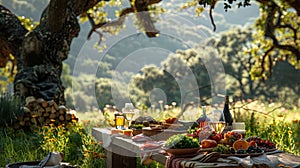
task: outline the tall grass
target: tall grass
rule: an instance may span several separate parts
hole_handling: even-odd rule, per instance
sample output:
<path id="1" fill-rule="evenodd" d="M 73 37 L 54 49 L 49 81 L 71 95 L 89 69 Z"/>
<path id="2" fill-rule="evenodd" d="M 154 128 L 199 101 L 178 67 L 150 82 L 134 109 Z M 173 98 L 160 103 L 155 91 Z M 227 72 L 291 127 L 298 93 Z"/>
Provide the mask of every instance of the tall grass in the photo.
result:
<path id="1" fill-rule="evenodd" d="M 80 124 L 76 123 L 71 125 L 58 127 L 48 127 L 34 128 L 32 131 L 14 130 L 7 127 L 1 128 L 0 137 L 0 167 L 5 167 L 6 164 L 10 163 L 30 161 L 35 161 L 42 160 L 46 156 L 48 152 L 59 151 L 64 153 L 64 162 L 68 162 L 73 165 L 77 165 L 82 168 L 99 167 L 104 167 L 105 163 L 104 155 L 104 151 L 100 145 L 88 134 Z"/>
<path id="2" fill-rule="evenodd" d="M 15 96 L 13 96 L 7 93 L 0 93 L 0 126 L 12 125 L 17 119 L 18 114 L 19 115 L 22 115 L 24 112 L 22 108 L 22 102 L 20 98 Z"/>
<path id="3" fill-rule="evenodd" d="M 36 136 L 36 135 L 29 133 L 24 133 L 26 132 L 20 130 L 18 131 L 8 128 L 1 128 L 0 137 L 0 142 L 1 146 L 0 151 L 0 167 L 4 167 L 7 163 L 19 162 L 28 161 L 33 161 L 41 159 L 45 156 L 45 152 L 40 150 L 39 149 L 39 142 L 34 140 Z"/>
<path id="4" fill-rule="evenodd" d="M 277 147 L 280 149 L 293 154 L 300 155 L 300 116 L 297 110 L 290 110 L 285 108 L 279 103 L 265 104 L 259 103 L 256 101 L 251 101 L 242 103 L 238 102 L 241 103 L 235 107 L 239 110 L 236 114 L 237 121 L 241 121 L 246 123 L 246 137 L 251 136 L 257 136 L 262 138 L 271 140 L 272 142 L 276 143 Z"/>

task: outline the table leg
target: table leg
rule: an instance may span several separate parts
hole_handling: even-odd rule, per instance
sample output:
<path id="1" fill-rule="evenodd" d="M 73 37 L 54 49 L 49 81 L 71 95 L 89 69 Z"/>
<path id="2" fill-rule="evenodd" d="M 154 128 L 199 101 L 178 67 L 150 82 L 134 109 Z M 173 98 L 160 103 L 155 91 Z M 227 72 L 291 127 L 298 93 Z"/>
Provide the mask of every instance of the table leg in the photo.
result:
<path id="1" fill-rule="evenodd" d="M 136 154 L 123 148 L 118 147 L 114 145 L 111 145 L 111 147 L 107 149 L 106 150 L 106 168 L 136 168 L 137 166 L 137 159 Z"/>

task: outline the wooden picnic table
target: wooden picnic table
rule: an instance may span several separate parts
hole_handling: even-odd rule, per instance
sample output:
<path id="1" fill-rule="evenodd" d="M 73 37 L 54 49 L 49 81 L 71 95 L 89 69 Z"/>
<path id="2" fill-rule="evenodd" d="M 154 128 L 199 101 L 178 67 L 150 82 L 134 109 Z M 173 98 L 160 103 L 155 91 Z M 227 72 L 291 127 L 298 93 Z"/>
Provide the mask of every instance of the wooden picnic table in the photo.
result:
<path id="1" fill-rule="evenodd" d="M 143 155 L 151 153 L 150 157 L 148 158 L 163 164 L 164 166 L 168 157 L 169 156 L 159 153 L 159 149 L 147 150 L 142 150 L 141 147 L 145 144 L 142 142 L 135 142 L 129 137 L 115 136 L 111 136 L 111 131 L 107 128 L 92 128 L 92 135 L 97 141 L 101 141 L 104 148 L 106 152 L 106 168 L 133 168 L 137 167 L 137 158 Z M 217 162 L 213 163 L 198 165 L 199 168 L 204 167 L 229 168 L 241 168 L 243 167 L 236 163 L 223 163 Z M 271 155 L 277 156 L 281 158 L 287 158 L 296 162 L 300 162 L 300 157 L 284 152 L 279 153 L 275 153 Z"/>

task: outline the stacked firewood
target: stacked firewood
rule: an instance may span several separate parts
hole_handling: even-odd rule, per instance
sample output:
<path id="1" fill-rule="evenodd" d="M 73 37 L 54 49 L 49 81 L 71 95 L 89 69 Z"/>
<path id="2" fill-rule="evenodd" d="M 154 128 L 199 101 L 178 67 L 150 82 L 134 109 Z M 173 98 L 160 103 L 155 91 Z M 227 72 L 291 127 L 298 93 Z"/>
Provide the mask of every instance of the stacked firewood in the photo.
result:
<path id="1" fill-rule="evenodd" d="M 24 109 L 24 114 L 19 116 L 17 116 L 17 122 L 15 122 L 14 127 L 17 128 L 24 127 L 28 127 L 34 125 L 42 126 L 43 125 L 47 126 L 48 125 L 58 126 L 63 124 L 67 125 L 69 123 L 78 122 L 78 118 L 76 117 L 75 112 L 74 110 L 68 110 L 65 106 L 61 105 L 57 105 L 56 101 L 50 100 L 52 101 L 47 101 L 41 98 L 36 99 L 35 97 L 31 96 L 26 98 Z"/>

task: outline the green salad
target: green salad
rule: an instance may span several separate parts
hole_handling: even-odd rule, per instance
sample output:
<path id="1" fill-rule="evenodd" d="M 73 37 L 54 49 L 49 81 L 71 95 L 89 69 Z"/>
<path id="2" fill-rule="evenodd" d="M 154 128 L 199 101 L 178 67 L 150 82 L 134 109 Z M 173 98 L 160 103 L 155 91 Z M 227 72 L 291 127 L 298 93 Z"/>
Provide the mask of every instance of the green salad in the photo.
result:
<path id="1" fill-rule="evenodd" d="M 184 134 L 176 134 L 167 139 L 166 143 L 163 146 L 163 148 L 170 149 L 176 149 L 191 148 L 195 148 L 200 147 L 198 140 L 191 137 L 189 137 Z"/>

